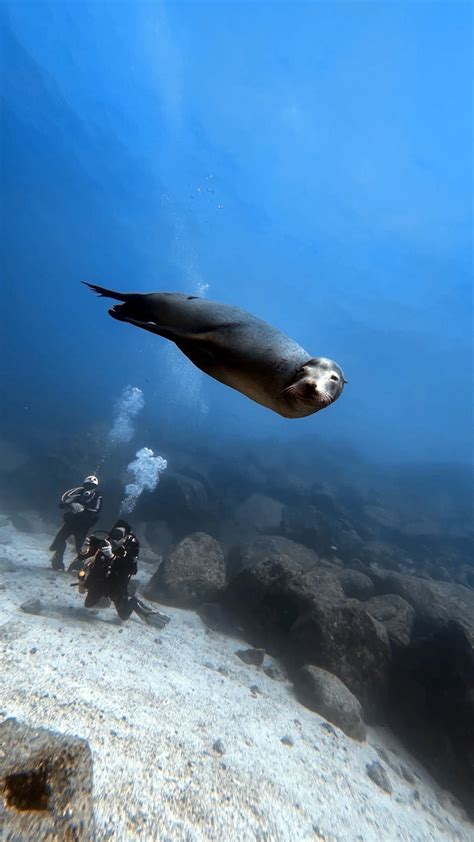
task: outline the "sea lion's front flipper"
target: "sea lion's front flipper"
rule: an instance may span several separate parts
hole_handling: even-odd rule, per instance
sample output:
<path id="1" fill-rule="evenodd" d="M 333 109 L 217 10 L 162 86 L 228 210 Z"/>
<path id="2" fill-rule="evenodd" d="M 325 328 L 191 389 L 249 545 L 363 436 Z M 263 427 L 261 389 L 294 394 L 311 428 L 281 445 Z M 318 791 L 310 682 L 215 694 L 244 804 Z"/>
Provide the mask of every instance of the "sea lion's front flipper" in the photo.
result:
<path id="1" fill-rule="evenodd" d="M 193 327 L 174 324 L 163 325 L 147 318 L 142 319 L 137 317 L 136 310 L 128 306 L 128 302 L 121 305 L 115 305 L 108 312 L 114 319 L 128 323 L 155 334 L 178 344 L 182 341 L 206 347 L 210 353 L 213 348 L 221 348 L 224 344 L 224 333 L 236 329 L 237 324 L 202 325 Z"/>

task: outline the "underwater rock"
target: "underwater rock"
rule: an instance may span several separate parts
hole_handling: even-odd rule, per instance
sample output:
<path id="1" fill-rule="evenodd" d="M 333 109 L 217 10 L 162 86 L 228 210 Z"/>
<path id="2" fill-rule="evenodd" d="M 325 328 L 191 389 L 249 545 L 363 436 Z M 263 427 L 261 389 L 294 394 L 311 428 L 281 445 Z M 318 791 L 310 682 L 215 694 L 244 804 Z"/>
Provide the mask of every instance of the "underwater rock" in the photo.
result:
<path id="1" fill-rule="evenodd" d="M 212 630 L 230 634 L 235 630 L 233 623 L 227 613 L 219 603 L 207 603 L 207 602 L 200 605 L 196 610 L 198 615 L 206 626 Z"/>
<path id="2" fill-rule="evenodd" d="M 10 519 L 13 526 L 20 532 L 32 534 L 41 534 L 47 532 L 47 528 L 43 520 L 36 511 L 31 510 L 12 513 Z"/>
<path id="3" fill-rule="evenodd" d="M 267 676 L 273 680 L 278 681 L 286 681 L 286 677 L 281 670 L 273 662 L 263 667 L 263 670 Z"/>
<path id="4" fill-rule="evenodd" d="M 364 602 L 364 606 L 369 613 L 378 621 L 382 623 L 385 627 L 392 645 L 400 647 L 408 646 L 410 642 L 415 618 L 415 611 L 411 605 L 403 598 L 395 594 L 387 594 L 373 597 Z"/>
<path id="5" fill-rule="evenodd" d="M 212 507 L 206 490 L 201 482 L 194 478 L 167 470 L 163 475 L 155 491 L 139 501 L 136 511 L 137 519 L 145 521 L 164 521 L 173 535 L 174 540 L 180 540 L 187 535 L 197 530 L 204 530 L 210 522 L 214 522 Z M 150 545 L 155 549 L 151 539 L 152 531 L 151 527 L 150 532 Z"/>
<path id="6" fill-rule="evenodd" d="M 380 762 L 375 759 L 371 764 L 367 764 L 366 767 L 367 774 L 372 781 L 380 788 L 388 794 L 392 794 L 392 786 L 388 776 L 384 768 Z"/>
<path id="7" fill-rule="evenodd" d="M 95 837 L 92 792 L 92 760 L 89 745 L 85 740 L 40 728 L 31 728 L 13 719 L 8 719 L 0 725 L 0 793 L 0 823 L 5 833 L 5 839 L 18 840 L 33 840 L 37 842 L 63 842 L 67 840 L 79 840 L 83 842 L 94 842 Z"/>
<path id="8" fill-rule="evenodd" d="M 441 786 L 455 793 L 473 819 L 474 815 L 474 803 L 472 797 L 474 789 L 474 657 L 474 627 L 454 620 L 442 625 L 436 625 L 428 632 L 425 620 L 422 626 L 423 634 L 417 637 L 416 621 L 410 645 L 398 651 L 393 661 L 390 698 L 390 725 L 426 767 Z"/>
<path id="9" fill-rule="evenodd" d="M 461 564 L 453 577 L 458 584 L 464 585 L 465 587 L 474 588 L 474 566 L 470 564 Z"/>
<path id="10" fill-rule="evenodd" d="M 308 663 L 315 664 L 337 675 L 361 701 L 367 716 L 374 718 L 384 705 L 387 689 L 390 648 L 386 634 L 360 604 L 346 599 L 337 575 L 330 570 L 316 568 L 308 573 L 293 565 L 269 560 L 251 569 L 245 569 L 230 583 L 223 597 L 224 606 L 237 617 L 250 643 L 286 660 L 288 668 L 293 671 Z"/>
<path id="11" fill-rule="evenodd" d="M 390 648 L 386 633 L 361 606 L 354 601 L 333 602 L 319 598 L 314 600 L 310 610 L 296 621 L 291 629 L 290 636 L 295 654 L 300 662 L 314 664 L 327 670 L 339 678 L 361 702 L 368 722 L 375 722 L 383 718 L 387 702 L 390 661 Z"/>
<path id="12" fill-rule="evenodd" d="M 205 602 L 212 602 L 225 588 L 225 564 L 222 550 L 218 542 L 209 535 L 197 531 L 185 538 L 165 556 L 162 563 L 144 590 L 144 595 L 150 599 L 181 607 L 196 607 Z"/>
<path id="13" fill-rule="evenodd" d="M 337 523 L 333 518 L 321 512 L 314 505 L 305 504 L 297 506 L 285 506 L 282 513 L 282 531 L 285 537 L 302 544 L 322 554 L 329 553 L 331 546 L 336 545 Z"/>
<path id="14" fill-rule="evenodd" d="M 359 741 L 364 741 L 366 737 L 366 728 L 363 718 L 362 706 L 355 696 L 339 678 L 327 671 L 311 665 L 304 665 L 295 676 L 295 691 L 298 698 L 305 706 L 319 714 L 342 730 L 349 736 Z"/>
<path id="15" fill-rule="evenodd" d="M 146 540 L 147 540 L 150 548 L 157 556 L 162 556 L 169 551 L 173 544 L 173 536 L 171 531 L 165 521 L 147 521 L 144 527 Z"/>
<path id="16" fill-rule="evenodd" d="M 243 650 L 237 650 L 235 653 L 244 663 L 258 667 L 260 667 L 263 662 L 265 655 L 265 650 L 263 649 L 250 648 Z"/>
<path id="17" fill-rule="evenodd" d="M 345 568 L 337 575 L 341 584 L 346 597 L 358 599 L 363 601 L 369 599 L 373 592 L 374 588 L 373 582 L 368 576 L 361 572 L 349 568 Z"/>
<path id="18" fill-rule="evenodd" d="M 405 562 L 406 558 L 406 554 L 401 548 L 394 544 L 384 541 L 375 539 L 366 541 L 359 549 L 357 554 L 366 565 L 376 564 L 378 567 L 390 569 L 397 569 L 399 564 Z"/>
<path id="19" fill-rule="evenodd" d="M 263 533 L 279 530 L 281 525 L 283 505 L 281 502 L 262 494 L 255 493 L 251 495 L 242 503 L 237 508 L 234 514 L 235 521 L 248 527 L 252 527 L 259 532 Z"/>
<path id="20" fill-rule="evenodd" d="M 225 747 L 222 741 L 222 740 L 219 739 L 215 741 L 213 745 L 213 749 L 217 754 L 222 755 L 225 753 Z"/>
<path id="21" fill-rule="evenodd" d="M 6 546 L 10 546 L 14 540 L 16 536 L 16 530 L 9 520 L 8 522 L 1 526 L 0 527 L 0 543 L 2 546 L 2 551 Z"/>
<path id="22" fill-rule="evenodd" d="M 454 621 L 461 622 L 474 631 L 474 597 L 471 589 L 454 583 L 436 582 L 405 574 L 391 573 L 385 580 L 385 592 L 399 595 L 413 607 L 416 613 L 415 630 L 418 635 L 429 633 Z"/>
<path id="23" fill-rule="evenodd" d="M 310 570 L 318 565 L 318 556 L 314 551 L 307 547 L 282 536 L 262 535 L 255 539 L 241 544 L 238 548 L 235 559 L 235 568 L 242 568 L 253 567 L 260 563 L 269 559 L 286 563 L 293 563 L 305 570 Z"/>
<path id="24" fill-rule="evenodd" d="M 42 605 L 40 600 L 36 598 L 28 600 L 21 604 L 20 608 L 23 612 L 36 615 L 40 614 L 42 610 Z"/>
<path id="25" fill-rule="evenodd" d="M 345 596 L 344 590 L 336 567 L 329 566 L 327 563 L 323 566 L 317 567 L 306 573 L 302 578 L 302 583 L 305 589 L 317 598 L 333 601 L 343 600 Z"/>
<path id="26" fill-rule="evenodd" d="M 0 557 L 0 573 L 7 573 L 14 572 L 17 570 L 17 566 L 7 557 Z"/>

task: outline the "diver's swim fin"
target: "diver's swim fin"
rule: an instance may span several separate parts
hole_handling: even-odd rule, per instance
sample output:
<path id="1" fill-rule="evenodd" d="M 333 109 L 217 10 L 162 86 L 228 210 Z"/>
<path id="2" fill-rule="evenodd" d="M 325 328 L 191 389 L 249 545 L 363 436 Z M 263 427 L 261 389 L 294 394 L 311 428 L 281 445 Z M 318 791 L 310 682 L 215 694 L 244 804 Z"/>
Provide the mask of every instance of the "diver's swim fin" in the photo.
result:
<path id="1" fill-rule="evenodd" d="M 146 623 L 158 629 L 162 629 L 170 622 L 170 618 L 165 615 L 158 612 L 153 612 L 147 615 L 145 619 Z"/>
<path id="2" fill-rule="evenodd" d="M 134 609 L 144 622 L 157 628 L 162 629 L 170 622 L 170 618 L 163 614 L 150 608 L 143 603 L 136 597 L 134 597 Z"/>

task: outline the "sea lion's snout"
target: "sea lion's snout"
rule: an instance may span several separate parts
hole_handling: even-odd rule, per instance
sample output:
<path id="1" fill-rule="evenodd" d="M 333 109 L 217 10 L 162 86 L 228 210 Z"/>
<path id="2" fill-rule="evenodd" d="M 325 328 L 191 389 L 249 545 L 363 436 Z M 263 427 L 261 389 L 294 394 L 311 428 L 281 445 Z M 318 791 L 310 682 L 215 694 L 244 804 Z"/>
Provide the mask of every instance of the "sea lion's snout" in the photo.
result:
<path id="1" fill-rule="evenodd" d="M 283 393 L 287 399 L 293 402 L 300 402 L 313 406 L 315 411 L 325 408 L 335 401 L 341 394 L 346 381 L 340 367 L 333 361 L 323 358 L 316 358 L 308 361 L 296 374 L 294 382 L 287 387 Z"/>

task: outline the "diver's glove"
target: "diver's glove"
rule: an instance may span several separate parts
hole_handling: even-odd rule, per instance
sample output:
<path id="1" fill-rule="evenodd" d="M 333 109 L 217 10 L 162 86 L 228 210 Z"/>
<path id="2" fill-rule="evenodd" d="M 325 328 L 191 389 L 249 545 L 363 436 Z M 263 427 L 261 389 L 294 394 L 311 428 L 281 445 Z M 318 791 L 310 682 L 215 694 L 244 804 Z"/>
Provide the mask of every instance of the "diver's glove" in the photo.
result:
<path id="1" fill-rule="evenodd" d="M 84 507 L 81 503 L 74 502 L 70 504 L 70 511 L 75 514 L 77 514 L 83 511 L 84 511 Z"/>
<path id="2" fill-rule="evenodd" d="M 101 550 L 101 552 L 105 558 L 110 559 L 112 559 L 113 555 L 113 552 L 111 544 L 109 541 L 105 541 L 103 546 Z"/>

